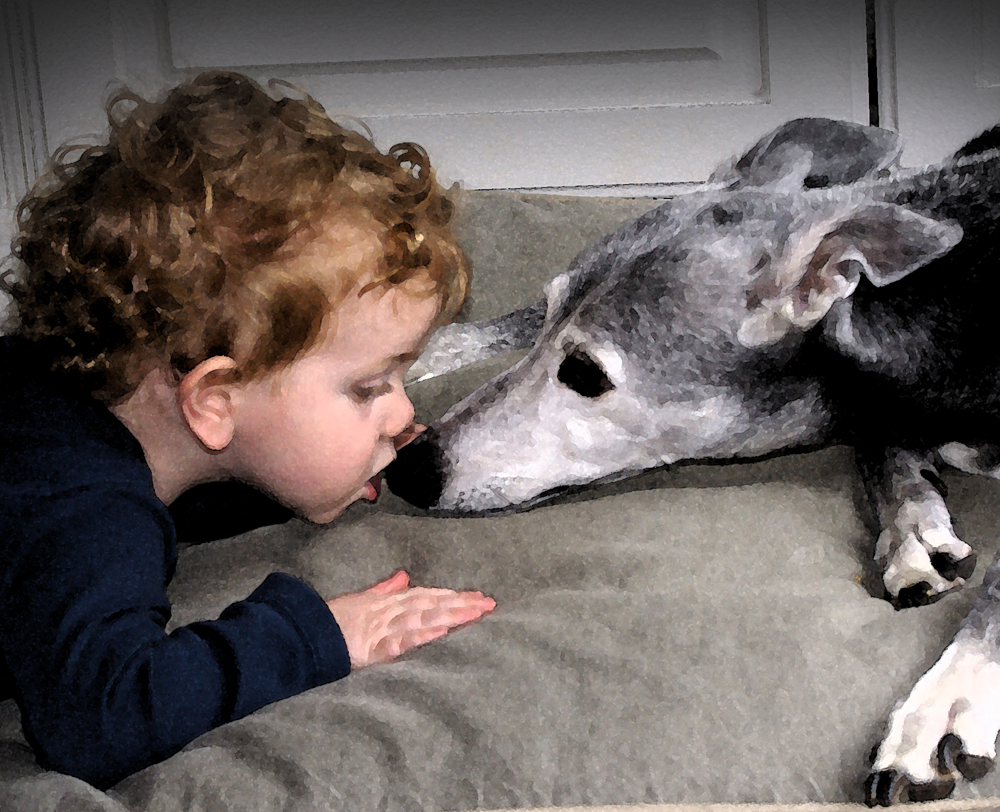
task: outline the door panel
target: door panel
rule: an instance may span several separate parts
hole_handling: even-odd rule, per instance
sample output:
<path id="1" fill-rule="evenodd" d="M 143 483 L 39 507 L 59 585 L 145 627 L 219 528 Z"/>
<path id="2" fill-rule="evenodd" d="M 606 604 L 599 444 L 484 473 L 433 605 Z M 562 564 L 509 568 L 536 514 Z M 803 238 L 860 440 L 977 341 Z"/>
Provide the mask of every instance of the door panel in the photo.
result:
<path id="1" fill-rule="evenodd" d="M 629 4 L 626 15 L 619 0 L 552 0 L 541 6 L 533 0 L 509 0 L 502 4 L 474 4 L 461 0 L 435 0 L 421 4 L 417 14 L 408 0 L 373 0 L 365 5 L 365 16 L 348 17 L 330 5 L 309 0 L 290 0 L 282 17 L 267 23 L 267 0 L 241 4 L 244 14 L 230 22 L 225 42 L 211 35 L 232 19 L 228 0 L 169 0 L 167 19 L 175 68 L 266 66 L 307 77 L 312 91 L 332 108 L 370 119 L 410 116 L 442 116 L 539 111 L 612 110 L 651 106 L 760 103 L 762 90 L 761 39 L 758 0 L 717 0 L 697 4 L 643 0 Z"/>
<path id="2" fill-rule="evenodd" d="M 1000 4 L 992 0 L 898 0 L 890 5 L 893 30 L 888 46 L 894 51 L 879 58 L 895 64 L 895 113 L 905 144 L 902 160 L 905 165 L 916 166 L 938 162 L 981 131 L 1000 122 Z"/>
<path id="3" fill-rule="evenodd" d="M 49 55 L 78 47 L 81 17 L 105 16 L 109 24 L 91 41 L 90 65 L 79 72 L 58 57 L 42 67 L 54 96 L 45 109 L 55 141 L 103 126 L 98 101 L 110 79 L 122 80 L 142 93 L 156 93 L 211 64 L 239 69 L 259 79 L 283 77 L 318 98 L 331 113 L 363 116 L 383 148 L 404 139 L 426 146 L 443 180 L 474 188 L 597 189 L 605 193 L 653 193 L 679 183 L 703 181 L 720 159 L 744 148 L 765 130 L 799 114 L 868 120 L 864 0 L 715 0 L 703 3 L 645 0 L 625 5 L 610 1 L 484 4 L 470 0 L 435 0 L 410 17 L 399 0 L 370 0 L 354 20 L 329 12 L 334 4 L 292 0 L 284 2 L 205 0 L 84 0 L 39 35 Z"/>

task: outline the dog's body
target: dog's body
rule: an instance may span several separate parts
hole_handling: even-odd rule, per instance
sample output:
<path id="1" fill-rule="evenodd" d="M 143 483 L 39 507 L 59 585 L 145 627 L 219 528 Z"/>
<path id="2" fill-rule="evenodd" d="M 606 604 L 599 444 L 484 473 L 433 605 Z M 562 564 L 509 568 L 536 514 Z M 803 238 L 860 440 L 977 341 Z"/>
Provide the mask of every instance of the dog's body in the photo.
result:
<path id="1" fill-rule="evenodd" d="M 929 602 L 965 583 L 976 561 L 971 549 L 955 535 L 939 488 L 938 467 L 943 463 L 1000 478 L 1000 355 L 995 348 L 995 303 L 1000 284 L 1000 127 L 983 135 L 942 166 L 919 172 L 888 172 L 899 146 L 890 132 L 837 122 L 808 119 L 788 123 L 716 173 L 705 190 L 673 199 L 586 251 L 546 287 L 547 301 L 486 324 L 448 327 L 433 339 L 417 373 L 427 376 L 504 349 L 535 344 L 524 360 L 465 399 L 401 454 L 389 485 L 416 504 L 441 512 L 478 513 L 524 508 L 572 486 L 613 479 L 683 459 L 751 457 L 783 449 L 832 442 L 853 444 L 880 530 L 875 552 L 889 598 L 899 607 Z M 876 760 L 868 791 L 871 803 L 889 803 L 909 787 L 912 798 L 946 794 L 958 772 L 973 778 L 994 755 L 1000 713 L 1000 563 L 991 568 L 983 595 L 953 644 L 894 715 Z"/>

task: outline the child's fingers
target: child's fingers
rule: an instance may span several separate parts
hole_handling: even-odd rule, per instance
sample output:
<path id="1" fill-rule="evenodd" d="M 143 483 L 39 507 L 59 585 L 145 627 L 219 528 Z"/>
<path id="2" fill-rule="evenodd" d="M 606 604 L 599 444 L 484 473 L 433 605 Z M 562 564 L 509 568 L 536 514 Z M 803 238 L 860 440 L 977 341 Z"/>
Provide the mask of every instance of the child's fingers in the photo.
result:
<path id="1" fill-rule="evenodd" d="M 450 629 L 445 625 L 422 628 L 408 631 L 398 636 L 399 648 L 401 653 L 413 648 L 443 637 L 449 633 Z"/>
<path id="2" fill-rule="evenodd" d="M 479 592 L 455 592 L 447 590 L 430 590 L 418 588 L 412 588 L 395 593 L 389 597 L 384 609 L 393 616 L 399 616 L 405 614 L 413 615 L 428 611 L 457 609 L 472 606 L 484 611 L 492 611 L 496 604 L 494 600 Z"/>
<path id="3" fill-rule="evenodd" d="M 495 600 L 477 591 L 457 592 L 445 589 L 409 587 L 409 575 L 403 570 L 399 570 L 387 579 L 362 592 L 342 596 L 328 602 L 347 644 L 353 669 L 394 659 L 402 652 L 440 637 L 455 628 L 476 621 L 496 608 Z"/>
<path id="4" fill-rule="evenodd" d="M 386 630 L 396 633 L 407 631 L 414 631 L 424 628 L 446 627 L 450 629 L 475 621 L 496 608 L 493 599 L 480 596 L 474 599 L 466 598 L 456 595 L 450 599 L 438 602 L 427 603 L 422 600 L 408 606 L 389 621 Z"/>
<path id="5" fill-rule="evenodd" d="M 480 601 L 487 598 L 483 592 L 477 590 L 459 591 L 443 588 L 413 587 L 397 595 L 396 600 L 401 603 L 430 606 L 437 604 L 468 602 Z"/>
<path id="6" fill-rule="evenodd" d="M 395 634 L 382 640 L 375 648 L 373 659 L 382 662 L 387 662 L 414 648 L 445 636 L 451 629 L 445 626 L 436 626 L 407 631 L 400 634 Z"/>
<path id="7" fill-rule="evenodd" d="M 490 611 L 481 605 L 470 605 L 451 608 L 439 608 L 422 613 L 419 622 L 421 626 L 434 627 L 441 625 L 453 628 L 478 620 Z"/>

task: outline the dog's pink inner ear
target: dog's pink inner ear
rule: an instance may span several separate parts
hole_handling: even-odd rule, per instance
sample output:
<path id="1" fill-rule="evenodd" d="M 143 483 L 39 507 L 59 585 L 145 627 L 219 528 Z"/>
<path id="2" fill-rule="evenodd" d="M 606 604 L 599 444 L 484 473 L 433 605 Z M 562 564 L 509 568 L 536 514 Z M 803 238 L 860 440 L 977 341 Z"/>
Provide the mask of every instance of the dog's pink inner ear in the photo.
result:
<path id="1" fill-rule="evenodd" d="M 896 205 L 872 203 L 804 226 L 790 236 L 782 255 L 774 260 L 769 271 L 761 274 L 748 294 L 747 314 L 738 331 L 738 340 L 746 346 L 762 346 L 778 342 L 793 329 L 806 330 L 818 323 L 830 310 L 835 302 L 851 296 L 863 275 L 878 287 L 891 284 L 946 253 L 960 241 L 963 232 L 958 225 L 939 221 Z"/>
<path id="2" fill-rule="evenodd" d="M 880 287 L 895 282 L 950 251 L 962 239 L 962 228 L 955 223 L 937 220 L 893 204 L 874 204 L 859 211 L 831 232 L 827 240 L 836 241 L 844 247 L 840 250 L 854 251 L 863 258 L 862 270 L 873 284 Z"/>

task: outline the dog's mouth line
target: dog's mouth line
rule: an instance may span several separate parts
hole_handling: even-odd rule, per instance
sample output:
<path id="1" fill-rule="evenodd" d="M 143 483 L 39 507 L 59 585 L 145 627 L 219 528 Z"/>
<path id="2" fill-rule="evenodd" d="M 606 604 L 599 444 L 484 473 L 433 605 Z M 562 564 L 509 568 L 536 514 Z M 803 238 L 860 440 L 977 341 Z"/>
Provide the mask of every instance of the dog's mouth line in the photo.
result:
<path id="1" fill-rule="evenodd" d="M 527 511 L 545 503 L 551 502 L 561 497 L 574 495 L 608 484 L 631 478 L 646 472 L 652 469 L 642 469 L 616 472 L 589 482 L 559 485 L 544 491 L 522 502 L 491 508 L 483 508 L 472 510 L 463 510 L 459 508 L 429 508 L 428 512 L 440 518 L 468 518 L 510 515 Z M 668 468 L 669 463 L 655 468 Z"/>

